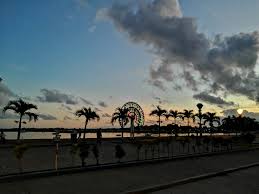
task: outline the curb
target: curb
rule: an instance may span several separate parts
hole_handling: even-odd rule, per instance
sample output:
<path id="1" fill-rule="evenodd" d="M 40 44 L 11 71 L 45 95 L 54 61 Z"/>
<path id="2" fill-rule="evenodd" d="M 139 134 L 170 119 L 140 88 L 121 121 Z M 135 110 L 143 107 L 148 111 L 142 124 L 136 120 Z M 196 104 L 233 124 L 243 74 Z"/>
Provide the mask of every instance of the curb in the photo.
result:
<path id="1" fill-rule="evenodd" d="M 226 175 L 227 174 L 246 169 L 254 167 L 259 166 L 259 162 L 255 163 L 253 163 L 248 165 L 240 166 L 236 168 L 232 168 L 226 169 L 225 170 L 212 173 L 209 173 L 196 176 L 190 177 L 175 181 L 164 184 L 152 186 L 153 187 L 147 187 L 136 190 L 128 191 L 124 192 L 124 194 L 143 194 L 150 193 L 166 189 L 185 184 L 198 181 L 201 180 L 218 176 Z"/>
<path id="2" fill-rule="evenodd" d="M 32 171 L 21 173 L 15 173 L 11 174 L 3 175 L 0 176 L 0 183 L 7 182 L 17 181 L 22 180 L 35 178 L 39 178 L 53 176 L 78 173 L 90 171 L 93 171 L 109 169 L 119 168 L 135 166 L 146 165 L 151 165 L 156 163 L 165 162 L 169 162 L 179 160 L 193 159 L 203 157 L 209 157 L 213 156 L 229 154 L 233 154 L 243 152 L 259 150 L 259 148 L 251 148 L 249 149 L 243 149 L 228 151 L 214 152 L 197 154 L 185 155 L 179 155 L 175 157 L 169 157 L 171 158 L 166 157 L 162 157 L 154 159 L 143 160 L 139 161 L 132 161 L 117 163 L 108 163 L 96 166 L 97 165 L 91 165 L 84 167 L 79 166 L 75 167 L 61 168 L 57 171 L 53 169 L 49 169 L 38 171 Z"/>

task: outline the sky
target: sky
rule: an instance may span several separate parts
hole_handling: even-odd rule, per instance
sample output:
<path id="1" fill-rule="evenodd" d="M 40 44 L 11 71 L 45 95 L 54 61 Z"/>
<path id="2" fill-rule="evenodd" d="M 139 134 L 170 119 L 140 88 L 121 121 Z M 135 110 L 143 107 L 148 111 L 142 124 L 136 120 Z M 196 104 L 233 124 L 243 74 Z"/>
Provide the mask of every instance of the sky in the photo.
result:
<path id="1" fill-rule="evenodd" d="M 176 109 L 180 111 L 184 109 L 197 109 L 196 104 L 201 101 L 204 105 L 204 111 L 212 111 L 224 116 L 228 112 L 232 112 L 238 108 L 243 108 L 247 114 L 259 118 L 259 108 L 257 104 L 259 100 L 258 54 L 259 50 L 259 0 L 216 0 L 197 0 L 193 1 L 185 0 L 129 0 L 125 1 L 103 0 L 51 0 L 41 1 L 27 0 L 23 1 L 15 0 L 1 0 L 0 5 L 0 109 L 6 105 L 9 100 L 22 98 L 26 101 L 39 105 L 37 112 L 41 118 L 38 122 L 27 124 L 28 127 L 60 127 L 77 128 L 83 126 L 83 120 L 75 117 L 74 112 L 84 106 L 93 108 L 101 117 L 101 121 L 89 123 L 89 127 L 113 127 L 110 123 L 110 117 L 116 108 L 129 101 L 137 102 L 144 110 L 147 124 L 155 123 L 155 118 L 147 116 L 157 104 L 166 109 Z M 0 113 L 0 128 L 15 127 L 14 116 L 10 111 L 4 115 Z"/>

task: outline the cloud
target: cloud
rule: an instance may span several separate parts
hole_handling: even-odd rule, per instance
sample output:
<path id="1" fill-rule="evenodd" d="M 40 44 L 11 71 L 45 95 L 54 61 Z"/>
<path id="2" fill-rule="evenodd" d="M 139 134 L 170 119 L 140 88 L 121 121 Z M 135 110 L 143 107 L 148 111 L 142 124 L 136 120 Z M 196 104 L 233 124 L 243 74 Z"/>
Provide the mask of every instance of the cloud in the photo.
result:
<path id="1" fill-rule="evenodd" d="M 88 30 L 91 34 L 92 33 L 95 32 L 96 28 L 96 25 L 93 25 L 89 27 Z"/>
<path id="2" fill-rule="evenodd" d="M 230 101 L 230 102 L 225 101 L 225 100 L 220 97 L 213 96 L 205 92 L 204 92 L 197 94 L 193 95 L 193 99 L 194 97 L 195 99 L 203 101 L 210 104 L 216 105 L 220 107 L 227 106 L 231 106 L 235 105 L 235 103 Z"/>
<path id="3" fill-rule="evenodd" d="M 246 110 L 244 110 L 242 114 L 242 115 L 247 117 L 254 118 L 259 121 L 259 112 L 250 112 Z M 223 110 L 222 112 L 224 116 L 230 116 L 234 115 L 236 116 L 238 115 L 237 110 L 238 109 L 225 109 L 227 110 Z"/>
<path id="4" fill-rule="evenodd" d="M 108 106 L 104 101 L 101 101 L 97 104 L 100 106 L 104 108 Z"/>
<path id="5" fill-rule="evenodd" d="M 84 99 L 85 98 L 80 97 L 81 101 L 87 105 L 93 106 L 93 103 L 88 100 Z"/>
<path id="6" fill-rule="evenodd" d="M 94 111 L 99 112 L 103 111 L 102 110 L 96 107 L 95 106 Z"/>
<path id="7" fill-rule="evenodd" d="M 157 100 L 160 105 L 167 103 L 168 103 L 168 100 L 164 100 L 159 97 L 152 97 L 156 100 Z"/>
<path id="8" fill-rule="evenodd" d="M 1 77 L 0 80 L 1 78 L 0 85 L 0 106 L 3 106 L 7 104 L 11 97 L 16 97 L 16 95 L 3 83 L 3 79 Z"/>
<path id="9" fill-rule="evenodd" d="M 66 120 L 74 120 L 72 118 L 68 116 L 64 116 L 63 120 L 65 121 Z"/>
<path id="10" fill-rule="evenodd" d="M 40 90 L 43 96 L 38 96 L 37 99 L 41 102 L 58 103 L 62 103 L 74 105 L 79 103 L 78 102 L 76 98 L 74 96 L 63 93 L 57 90 L 42 89 Z"/>
<path id="11" fill-rule="evenodd" d="M 203 33 L 198 31 L 196 19 L 191 17 L 183 17 L 181 10 L 178 0 L 155 0 L 151 1 L 128 1 L 123 3 L 116 1 L 108 8 L 100 10 L 97 16 L 104 16 L 112 22 L 120 32 L 125 33 L 132 42 L 145 44 L 160 60 L 158 67 L 150 66 L 150 77 L 148 83 L 165 91 L 165 82 L 174 82 L 175 75 L 181 75 L 176 78 L 181 79 L 185 82 L 187 87 L 196 92 L 208 91 L 212 91 L 216 94 L 220 93 L 226 96 L 230 94 L 235 95 L 241 95 L 245 96 L 251 100 L 259 102 L 259 78 L 255 70 L 257 62 L 259 49 L 259 34 L 257 31 L 249 33 L 239 33 L 229 36 L 216 35 L 214 38 L 210 39 Z M 178 68 L 180 72 L 176 73 L 173 70 Z"/>
<path id="12" fill-rule="evenodd" d="M 2 113 L 2 110 L 0 110 L 1 111 L 0 115 L 0 119 L 19 119 L 19 118 L 18 114 L 14 114 L 13 112 L 8 112 Z M 49 114 L 40 114 L 42 113 L 38 114 L 39 115 L 39 119 L 46 120 L 56 120 L 58 119 L 54 116 Z M 26 116 L 23 118 L 28 119 L 28 117 Z"/>
<path id="13" fill-rule="evenodd" d="M 72 111 L 72 108 L 70 106 L 63 104 L 61 104 L 61 108 L 66 109 L 64 110 Z"/>
<path id="14" fill-rule="evenodd" d="M 39 114 L 39 118 L 43 120 L 56 120 L 58 119 L 54 116 L 49 114 Z"/>
<path id="15" fill-rule="evenodd" d="M 105 114 L 102 114 L 102 117 L 110 118 L 111 116 L 111 115 L 107 113 L 103 113 Z"/>
<path id="16" fill-rule="evenodd" d="M 19 119 L 19 116 L 18 115 L 11 112 L 7 112 L 3 113 L 1 108 L 0 110 L 0 119 Z"/>
<path id="17" fill-rule="evenodd" d="M 149 84 L 154 86 L 158 88 L 163 91 L 166 91 L 166 88 L 163 82 L 159 80 L 148 80 L 148 82 Z"/>

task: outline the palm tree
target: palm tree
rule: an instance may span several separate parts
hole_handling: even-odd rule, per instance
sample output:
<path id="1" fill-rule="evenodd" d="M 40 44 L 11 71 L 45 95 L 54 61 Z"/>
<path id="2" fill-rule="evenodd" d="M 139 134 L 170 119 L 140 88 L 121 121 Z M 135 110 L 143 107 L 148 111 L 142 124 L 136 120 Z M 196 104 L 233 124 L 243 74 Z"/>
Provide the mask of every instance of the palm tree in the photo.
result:
<path id="1" fill-rule="evenodd" d="M 209 123 L 210 128 L 211 126 L 211 132 L 213 127 L 214 129 L 214 123 L 216 122 L 219 126 L 220 124 L 220 119 L 217 115 L 216 117 L 216 113 L 207 112 L 204 116 L 204 125 L 207 123 Z"/>
<path id="2" fill-rule="evenodd" d="M 183 121 L 186 117 L 187 121 L 187 123 L 188 129 L 190 125 L 190 119 L 196 120 L 195 119 L 195 117 L 193 113 L 193 110 L 190 110 L 184 109 L 184 111 L 185 112 L 181 113 Z M 189 129 L 188 130 L 188 137 L 189 135 Z"/>
<path id="3" fill-rule="evenodd" d="M 224 131 L 224 132 L 228 132 L 232 131 L 235 125 L 234 121 L 235 123 L 234 119 L 229 116 L 227 118 L 226 116 L 223 120 L 222 118 L 222 127 Z"/>
<path id="4" fill-rule="evenodd" d="M 28 103 L 24 101 L 21 99 L 17 100 L 9 101 L 9 103 L 3 108 L 3 112 L 4 114 L 7 110 L 11 110 L 13 111 L 19 115 L 19 121 L 15 121 L 18 123 L 19 123 L 18 129 L 17 140 L 20 140 L 20 135 L 21 131 L 22 123 L 26 124 L 26 122 L 22 122 L 23 116 L 27 115 L 29 117 L 29 121 L 33 120 L 32 119 L 36 122 L 38 120 L 38 116 L 40 116 L 34 113 L 28 111 L 31 109 L 37 109 L 37 106 L 33 104 Z"/>
<path id="5" fill-rule="evenodd" d="M 165 109 L 161 109 L 158 105 L 157 108 L 151 111 L 150 115 L 149 113 L 150 116 L 154 115 L 158 117 L 158 125 L 159 123 L 158 127 L 159 133 L 159 138 L 160 136 L 160 128 L 161 120 L 161 116 L 166 116 L 167 111 Z"/>
<path id="6" fill-rule="evenodd" d="M 167 120 L 168 118 L 169 120 L 169 116 L 170 117 L 174 118 L 174 123 L 176 126 L 176 120 L 177 118 L 181 118 L 181 116 L 180 112 L 179 112 L 176 110 L 170 110 L 168 114 L 165 115 Z"/>
<path id="7" fill-rule="evenodd" d="M 121 127 L 122 133 L 122 137 L 123 139 L 123 134 L 124 128 L 127 124 L 129 121 L 128 111 L 130 111 L 126 108 L 122 108 L 118 107 L 115 112 L 114 112 L 112 116 L 111 123 L 114 124 L 114 122 L 118 120 L 119 123 Z"/>
<path id="8" fill-rule="evenodd" d="M 85 118 L 84 134 L 83 138 L 85 141 L 86 127 L 89 121 L 97 119 L 95 120 L 99 121 L 100 119 L 100 118 L 98 114 L 94 111 L 92 111 L 90 107 L 88 108 L 83 107 L 82 109 L 76 111 L 75 114 L 78 117 L 84 116 Z M 79 138 L 81 138 L 81 132 L 80 130 Z"/>

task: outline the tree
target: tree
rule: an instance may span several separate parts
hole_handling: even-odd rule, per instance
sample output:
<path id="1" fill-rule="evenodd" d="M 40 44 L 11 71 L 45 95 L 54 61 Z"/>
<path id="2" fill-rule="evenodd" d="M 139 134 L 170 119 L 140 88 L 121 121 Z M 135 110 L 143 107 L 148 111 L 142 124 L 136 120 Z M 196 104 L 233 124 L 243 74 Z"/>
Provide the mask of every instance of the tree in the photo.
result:
<path id="1" fill-rule="evenodd" d="M 159 138 L 160 136 L 160 130 L 161 120 L 161 116 L 166 116 L 167 111 L 165 109 L 161 109 L 158 105 L 157 108 L 151 111 L 152 112 L 148 115 L 152 116 L 153 116 L 153 115 L 158 117 L 158 125 L 159 123 L 158 127 L 159 133 Z"/>
<path id="2" fill-rule="evenodd" d="M 79 155 L 81 159 L 82 167 L 86 166 L 85 165 L 85 159 L 88 157 L 89 153 L 89 145 L 85 143 L 81 143 L 80 146 L 80 150 Z"/>
<path id="3" fill-rule="evenodd" d="M 95 144 L 92 148 L 92 152 L 96 160 L 96 165 L 99 165 L 99 150 L 97 144 Z"/>
<path id="4" fill-rule="evenodd" d="M 29 121 L 34 120 L 36 122 L 38 119 L 38 115 L 29 111 L 29 110 L 33 109 L 37 109 L 37 106 L 33 104 L 28 103 L 24 101 L 21 99 L 17 100 L 9 101 L 9 103 L 3 108 L 3 112 L 4 114 L 7 110 L 11 110 L 13 111 L 19 115 L 19 121 L 16 122 L 19 123 L 18 129 L 17 140 L 20 140 L 20 135 L 21 131 L 22 123 L 26 124 L 26 122 L 22 121 L 22 120 L 25 115 L 29 117 Z"/>
<path id="5" fill-rule="evenodd" d="M 204 116 L 204 125 L 206 125 L 206 123 L 209 123 L 210 129 L 211 133 L 214 127 L 214 125 L 215 121 L 219 126 L 220 124 L 220 119 L 217 115 L 216 117 L 216 113 L 207 112 Z"/>
<path id="6" fill-rule="evenodd" d="M 118 162 L 122 161 L 121 160 L 126 154 L 124 150 L 121 145 L 117 144 L 115 147 L 115 157 L 118 158 Z"/>
<path id="7" fill-rule="evenodd" d="M 176 125 L 177 124 L 176 121 L 177 118 L 181 118 L 181 116 L 180 112 L 179 112 L 176 110 L 170 110 L 168 114 L 165 115 L 167 120 L 168 119 L 171 117 L 174 118 L 174 124 Z"/>
<path id="8" fill-rule="evenodd" d="M 23 156 L 25 152 L 28 148 L 28 145 L 26 144 L 17 144 L 14 148 L 15 155 L 17 160 L 18 160 L 20 173 L 24 172 L 23 171 L 23 161 L 22 163 Z"/>
<path id="9" fill-rule="evenodd" d="M 235 124 L 234 121 L 235 123 L 234 119 L 229 116 L 222 119 L 222 126 L 221 127 L 223 128 L 224 132 L 229 132 L 233 130 L 233 127 L 235 127 Z"/>
<path id="10" fill-rule="evenodd" d="M 189 133 L 190 119 L 196 120 L 195 119 L 195 117 L 193 113 L 193 110 L 190 110 L 184 109 L 184 111 L 185 112 L 181 113 L 183 121 L 186 117 L 187 121 L 188 131 L 188 135 L 189 137 Z"/>
<path id="11" fill-rule="evenodd" d="M 99 121 L 100 119 L 99 115 L 94 111 L 92 111 L 90 107 L 88 108 L 83 107 L 82 109 L 76 111 L 75 114 L 78 117 L 84 116 L 85 117 L 85 121 L 84 132 L 83 139 L 85 140 L 86 129 L 88 122 L 92 121 L 90 120 L 95 120 Z M 81 138 L 81 132 L 80 130 L 79 138 Z"/>
<path id="12" fill-rule="evenodd" d="M 78 144 L 72 144 L 70 149 L 70 153 L 72 157 L 72 166 L 74 166 L 74 161 L 76 153 L 77 154 L 79 146 L 78 148 Z"/>
<path id="13" fill-rule="evenodd" d="M 130 111 L 126 108 L 122 108 L 118 107 L 114 113 L 113 113 L 111 121 L 111 122 L 113 126 L 114 122 L 118 120 L 119 124 L 120 124 L 122 132 L 122 137 L 123 139 L 123 134 L 124 128 L 127 124 L 129 121 L 128 111 Z"/>

